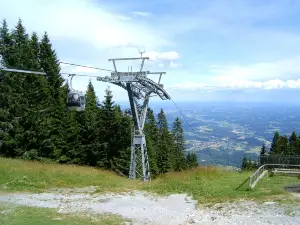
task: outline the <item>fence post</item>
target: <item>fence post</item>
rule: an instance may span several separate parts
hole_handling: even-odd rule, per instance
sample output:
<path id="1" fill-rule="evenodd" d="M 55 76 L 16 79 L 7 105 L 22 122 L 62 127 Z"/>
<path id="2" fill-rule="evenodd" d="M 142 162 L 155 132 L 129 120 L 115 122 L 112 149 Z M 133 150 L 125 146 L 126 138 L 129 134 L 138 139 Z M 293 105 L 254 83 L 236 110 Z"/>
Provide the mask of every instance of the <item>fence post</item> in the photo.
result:
<path id="1" fill-rule="evenodd" d="M 251 177 L 250 175 L 248 185 L 248 190 L 251 190 L 252 179 L 252 175 Z"/>

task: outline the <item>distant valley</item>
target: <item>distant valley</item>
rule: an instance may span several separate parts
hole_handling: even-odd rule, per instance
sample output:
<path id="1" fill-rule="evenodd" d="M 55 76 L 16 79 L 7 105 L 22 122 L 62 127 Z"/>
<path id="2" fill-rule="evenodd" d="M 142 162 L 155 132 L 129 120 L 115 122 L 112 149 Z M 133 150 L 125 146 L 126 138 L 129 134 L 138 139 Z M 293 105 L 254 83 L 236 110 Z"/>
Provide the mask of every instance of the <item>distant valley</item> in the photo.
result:
<path id="1" fill-rule="evenodd" d="M 247 103 L 227 102 L 209 103 L 205 102 L 177 103 L 178 108 L 180 109 L 186 120 L 181 116 L 176 107 L 169 102 L 166 104 L 152 104 L 150 107 L 154 109 L 156 115 L 162 106 L 166 114 L 171 128 L 172 123 L 177 116 L 182 120 L 188 151 L 196 151 L 200 164 L 216 164 L 240 167 L 242 159 L 244 155 L 256 159 L 263 143 L 269 147 L 271 141 L 276 130 L 283 134 L 289 135 L 294 130 L 300 134 L 300 105 L 295 104 L 263 103 Z"/>

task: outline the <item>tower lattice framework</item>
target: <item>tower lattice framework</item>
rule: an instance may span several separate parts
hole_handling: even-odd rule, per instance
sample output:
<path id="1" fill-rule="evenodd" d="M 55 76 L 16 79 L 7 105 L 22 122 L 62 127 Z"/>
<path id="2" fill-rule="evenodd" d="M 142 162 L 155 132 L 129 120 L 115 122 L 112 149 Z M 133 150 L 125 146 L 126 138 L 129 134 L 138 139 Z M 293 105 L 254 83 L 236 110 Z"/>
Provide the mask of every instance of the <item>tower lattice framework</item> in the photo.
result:
<path id="1" fill-rule="evenodd" d="M 129 172 L 129 179 L 141 179 L 145 181 L 151 180 L 150 168 L 145 136 L 144 132 L 143 132 L 148 108 L 148 104 L 151 97 L 156 96 L 160 97 L 163 100 L 167 100 L 171 98 L 160 83 L 162 75 L 166 72 L 157 72 L 143 71 L 144 61 L 150 57 L 142 57 L 138 58 L 120 58 L 108 59 L 113 62 L 114 72 L 111 72 L 111 76 L 101 77 L 97 77 L 98 81 L 108 82 L 123 88 L 127 91 L 132 115 L 134 124 L 134 130 L 131 147 L 131 158 Z M 118 72 L 116 66 L 116 62 L 121 60 L 142 60 L 140 70 L 136 72 Z M 159 74 L 159 79 L 157 83 L 146 76 L 149 74 Z M 143 104 L 137 104 L 140 100 Z"/>

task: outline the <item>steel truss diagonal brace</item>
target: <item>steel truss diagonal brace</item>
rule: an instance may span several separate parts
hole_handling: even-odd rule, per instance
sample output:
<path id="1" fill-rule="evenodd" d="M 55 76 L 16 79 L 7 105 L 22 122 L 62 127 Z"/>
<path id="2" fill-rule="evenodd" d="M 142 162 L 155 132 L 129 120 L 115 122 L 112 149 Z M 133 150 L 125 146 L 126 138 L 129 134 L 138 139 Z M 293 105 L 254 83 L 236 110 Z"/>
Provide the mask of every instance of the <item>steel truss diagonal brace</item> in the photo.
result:
<path id="1" fill-rule="evenodd" d="M 134 131 L 131 149 L 131 158 L 129 175 L 129 179 L 134 179 L 139 178 L 145 181 L 151 180 L 149 161 L 147 151 L 145 135 L 144 136 L 143 130 L 145 122 L 150 94 L 150 92 L 146 94 L 142 105 L 140 109 L 137 108 L 136 98 L 134 98 L 132 88 L 130 83 L 127 83 L 126 85 L 128 93 L 132 114 L 134 122 Z"/>
<path id="2" fill-rule="evenodd" d="M 128 94 L 130 105 L 134 122 L 135 130 L 137 132 L 140 134 L 143 134 L 143 130 L 147 113 L 149 100 L 151 92 L 146 93 L 144 99 L 143 103 L 140 109 L 138 109 L 136 102 L 136 97 L 135 99 L 134 93 L 132 88 L 132 84 L 128 83 L 126 83 L 126 87 Z"/>
<path id="3" fill-rule="evenodd" d="M 131 158 L 129 174 L 129 179 L 134 179 L 138 178 L 144 181 L 148 181 L 151 180 L 149 161 L 147 152 L 145 135 L 134 135 L 133 142 L 131 148 Z"/>

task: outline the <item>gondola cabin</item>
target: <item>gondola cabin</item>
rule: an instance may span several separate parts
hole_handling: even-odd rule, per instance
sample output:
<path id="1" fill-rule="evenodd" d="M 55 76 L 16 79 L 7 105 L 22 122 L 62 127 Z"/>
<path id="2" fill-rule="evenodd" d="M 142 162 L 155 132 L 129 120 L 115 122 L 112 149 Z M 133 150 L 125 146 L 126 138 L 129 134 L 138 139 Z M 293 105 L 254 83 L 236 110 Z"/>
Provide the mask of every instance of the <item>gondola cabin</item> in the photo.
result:
<path id="1" fill-rule="evenodd" d="M 83 93 L 75 91 L 72 91 L 68 93 L 67 106 L 68 110 L 75 111 L 84 111 L 86 103 L 85 97 Z"/>

